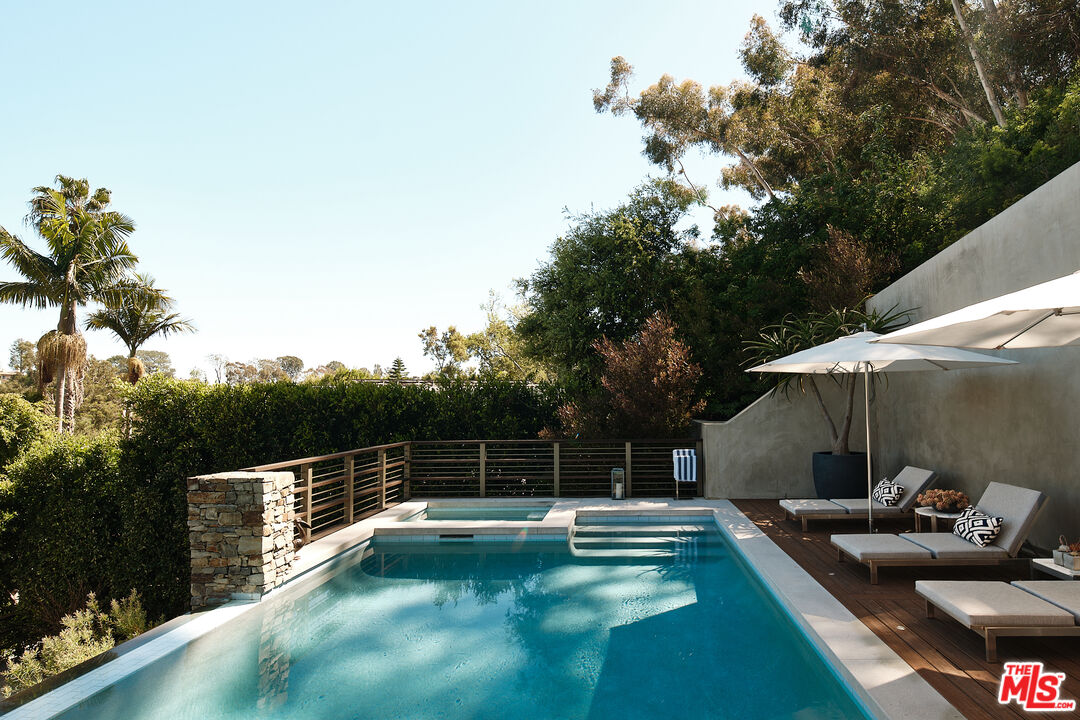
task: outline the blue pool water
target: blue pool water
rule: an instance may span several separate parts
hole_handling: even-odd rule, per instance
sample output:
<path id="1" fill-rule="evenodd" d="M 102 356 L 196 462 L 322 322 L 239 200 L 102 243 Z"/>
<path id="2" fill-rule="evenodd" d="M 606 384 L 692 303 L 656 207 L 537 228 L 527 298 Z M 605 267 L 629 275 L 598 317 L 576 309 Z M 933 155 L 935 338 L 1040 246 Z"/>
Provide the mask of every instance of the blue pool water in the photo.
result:
<path id="1" fill-rule="evenodd" d="M 506 718 L 671 719 L 866 718 L 862 711 L 769 596 L 749 576 L 718 533 L 673 538 L 673 552 L 644 550 L 639 557 L 609 557 L 604 544 L 579 558 L 563 543 L 523 543 L 516 548 L 468 543 L 413 546 L 400 543 L 369 548 L 313 589 L 283 593 L 224 627 L 163 658 L 61 715 L 64 720 L 239 719 L 314 720 L 393 718 Z"/>
<path id="2" fill-rule="evenodd" d="M 551 505 L 541 506 L 491 505 L 481 506 L 463 506 L 451 505 L 445 506 L 435 505 L 403 519 L 405 521 L 428 520 L 451 520 L 462 521 L 485 520 L 524 521 L 541 521 L 551 509 Z"/>

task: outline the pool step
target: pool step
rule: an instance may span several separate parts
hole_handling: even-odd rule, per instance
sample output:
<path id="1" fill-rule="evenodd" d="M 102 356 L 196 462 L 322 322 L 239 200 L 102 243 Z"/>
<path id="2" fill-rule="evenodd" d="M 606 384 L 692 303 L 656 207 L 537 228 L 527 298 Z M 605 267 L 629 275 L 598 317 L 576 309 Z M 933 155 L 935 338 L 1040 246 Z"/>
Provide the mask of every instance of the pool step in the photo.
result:
<path id="1" fill-rule="evenodd" d="M 669 537 L 637 537 L 575 537 L 574 542 L 575 547 L 583 549 L 617 549 L 621 548 L 634 549 L 665 549 L 674 550 L 678 545 L 695 542 L 691 539 L 684 539 L 681 543 L 678 538 Z"/>
<path id="2" fill-rule="evenodd" d="M 667 525 L 640 524 L 626 525 L 601 524 L 589 525 L 579 525 L 574 528 L 575 536 L 580 537 L 607 536 L 670 536 L 675 537 L 707 534 L 711 532 L 715 532 L 715 528 L 704 525 L 689 525 L 685 524 Z"/>
<path id="3" fill-rule="evenodd" d="M 691 516 L 683 515 L 667 517 L 661 516 L 647 516 L 651 519 L 641 519 L 631 516 L 587 515 L 577 514 L 574 524 L 579 527 L 597 527 L 626 526 L 638 527 L 645 526 L 669 526 L 676 525 L 710 527 L 716 526 L 711 515 L 701 515 Z"/>
<path id="4" fill-rule="evenodd" d="M 652 519 L 643 522 L 627 518 L 615 519 L 603 516 L 578 516 L 573 528 L 571 550 L 574 555 L 584 558 L 627 558 L 636 559 L 687 558 L 702 555 L 714 555 L 723 550 L 709 539 L 716 534 L 716 528 L 709 518 L 702 516 L 700 523 L 694 518 L 686 516 Z"/>
<path id="5" fill-rule="evenodd" d="M 572 550 L 573 555 L 583 558 L 668 558 L 677 557 L 677 553 L 672 549 L 629 548 L 609 549 L 603 549 L 579 548 L 575 546 Z"/>

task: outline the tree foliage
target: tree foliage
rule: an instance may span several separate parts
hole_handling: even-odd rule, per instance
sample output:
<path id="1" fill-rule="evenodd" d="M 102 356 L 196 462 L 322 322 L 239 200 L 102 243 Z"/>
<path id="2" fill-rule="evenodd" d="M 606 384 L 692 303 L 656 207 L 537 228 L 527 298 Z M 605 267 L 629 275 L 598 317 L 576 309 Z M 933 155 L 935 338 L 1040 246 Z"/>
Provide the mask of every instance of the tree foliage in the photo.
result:
<path id="1" fill-rule="evenodd" d="M 1079 6 L 1059 0 L 978 3 L 928 0 L 900 3 L 871 0 L 783 0 L 780 14 L 784 29 L 798 32 L 805 44 L 794 47 L 760 18 L 755 18 L 738 53 L 749 79 L 709 87 L 666 75 L 640 91 L 633 90 L 633 66 L 623 57 L 611 60 L 609 84 L 593 93 L 595 110 L 634 117 L 644 129 L 643 152 L 696 204 L 708 203 L 704 182 L 690 180 L 693 151 L 730 158 L 718 184 L 747 190 L 757 202 L 751 208 L 714 207 L 713 243 L 694 253 L 686 248 L 666 254 L 667 267 L 654 265 L 645 282 L 632 272 L 637 266 L 611 252 L 612 263 L 627 268 L 627 282 L 604 293 L 613 317 L 625 306 L 629 317 L 640 323 L 642 301 L 669 312 L 703 368 L 707 416 L 730 416 L 754 397 L 754 386 L 743 376 L 739 361 L 743 340 L 792 313 L 845 307 L 906 273 L 1080 159 L 1080 59 Z M 552 248 L 552 260 L 522 286 L 536 313 L 519 325 L 535 355 L 580 368 L 572 376 L 577 384 L 598 378 L 598 366 L 586 364 L 596 332 L 589 274 L 618 279 L 581 259 L 581 247 L 605 247 L 581 232 L 596 227 L 582 222 Z M 585 304 L 568 296 L 581 282 Z M 620 298 L 638 291 L 649 300 Z M 974 63 L 973 47 L 983 64 L 982 74 Z M 570 264 L 588 268 L 579 278 Z"/>
<path id="2" fill-rule="evenodd" d="M 90 314 L 85 323 L 87 329 L 107 330 L 113 333 L 129 350 L 125 379 L 131 384 L 137 383 L 147 369 L 144 363 L 138 356 L 138 349 L 153 337 L 166 337 L 177 333 L 195 332 L 191 321 L 171 311 L 173 300 L 155 287 L 153 277 L 136 274 L 119 282 L 115 285 L 117 292 L 105 298 L 105 306 Z"/>
<path id="3" fill-rule="evenodd" d="M 594 344 L 603 365 L 599 388 L 581 400 L 564 405 L 559 411 L 563 433 L 573 437 L 659 438 L 684 436 L 688 432 L 692 418 L 704 408 L 704 401 L 697 399 L 697 385 L 702 373 L 701 367 L 692 362 L 689 347 L 676 339 L 676 327 L 663 313 L 657 312 L 647 320 L 633 337 L 621 343 L 603 337 Z"/>
<path id="4" fill-rule="evenodd" d="M 51 425 L 45 415 L 36 407 L 18 395 L 5 393 L 0 395 L 0 478 L 3 478 L 3 468 L 29 448 L 37 440 L 48 436 Z"/>
<path id="5" fill-rule="evenodd" d="M 571 385 L 588 385 L 590 378 L 598 378 L 601 363 L 594 344 L 604 336 L 616 342 L 630 338 L 658 309 L 671 313 L 672 283 L 679 280 L 679 256 L 690 247 L 697 235 L 696 228 L 678 228 L 694 198 L 672 181 L 653 181 L 634 191 L 624 204 L 611 211 L 600 211 L 574 217 L 570 230 L 553 244 L 550 256 L 529 278 L 517 281 L 529 309 L 516 325 L 529 354 L 554 365 L 558 375 Z"/>

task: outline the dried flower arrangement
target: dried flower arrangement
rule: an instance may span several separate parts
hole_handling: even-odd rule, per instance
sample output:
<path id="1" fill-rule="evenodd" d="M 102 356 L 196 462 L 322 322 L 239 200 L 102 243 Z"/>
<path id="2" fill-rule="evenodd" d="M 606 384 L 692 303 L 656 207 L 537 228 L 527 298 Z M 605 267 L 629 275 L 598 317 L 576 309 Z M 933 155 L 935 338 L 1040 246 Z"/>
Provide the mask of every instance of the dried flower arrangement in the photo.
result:
<path id="1" fill-rule="evenodd" d="M 941 512 L 956 512 L 966 508 L 971 504 L 968 496 L 962 492 L 955 490 L 931 489 L 917 495 L 917 504 L 926 507 L 932 507 Z"/>

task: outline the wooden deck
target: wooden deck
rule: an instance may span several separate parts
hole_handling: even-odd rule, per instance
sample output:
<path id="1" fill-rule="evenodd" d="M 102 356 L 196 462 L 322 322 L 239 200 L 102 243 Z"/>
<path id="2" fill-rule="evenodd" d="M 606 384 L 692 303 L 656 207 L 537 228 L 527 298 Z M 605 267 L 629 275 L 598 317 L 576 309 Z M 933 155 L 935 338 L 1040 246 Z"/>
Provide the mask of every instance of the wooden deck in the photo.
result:
<path id="1" fill-rule="evenodd" d="M 1078 713 L 1028 713 L 1015 704 L 1004 706 L 997 703 L 997 691 L 1004 660 L 1041 660 L 1048 670 L 1067 674 L 1062 698 L 1080 699 L 1080 641 L 1076 638 L 1000 638 L 998 663 L 985 662 L 983 638 L 949 619 L 927 619 L 922 599 L 913 592 L 915 579 L 962 579 L 1007 580 L 1028 579 L 1028 572 L 1020 567 L 1010 570 L 991 568 L 881 568 L 879 586 L 870 586 L 868 568 L 852 562 L 839 563 L 829 539 L 830 533 L 865 532 L 863 523 L 847 521 L 813 523 L 805 535 L 797 522 L 786 520 L 776 500 L 739 500 L 734 503 L 781 548 L 796 561 L 963 714 L 973 720 L 996 718 L 1051 718 L 1080 717 Z M 911 529 L 909 522 L 894 521 L 881 529 L 900 531 Z"/>

